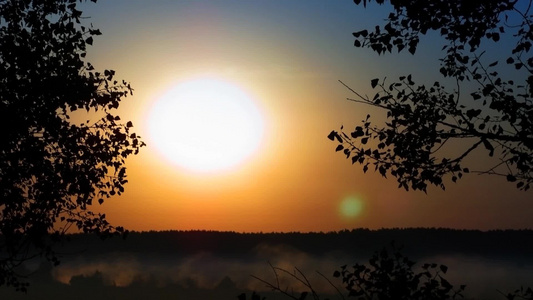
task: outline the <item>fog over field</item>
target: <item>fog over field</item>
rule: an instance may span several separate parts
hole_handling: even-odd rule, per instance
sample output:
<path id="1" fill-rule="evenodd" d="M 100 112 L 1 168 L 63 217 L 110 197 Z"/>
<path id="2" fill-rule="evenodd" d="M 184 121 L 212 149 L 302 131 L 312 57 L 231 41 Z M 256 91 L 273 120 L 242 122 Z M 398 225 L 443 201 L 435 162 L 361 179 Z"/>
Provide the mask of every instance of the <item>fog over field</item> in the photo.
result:
<path id="1" fill-rule="evenodd" d="M 137 234 L 125 240 L 113 239 L 102 243 L 89 237 L 75 240 L 64 248 L 61 264 L 54 269 L 36 260 L 27 265 L 32 284 L 27 295 L 17 294 L 5 289 L 0 292 L 1 298 L 13 299 L 65 299 L 69 294 L 79 299 L 105 299 L 142 299 L 148 295 L 155 299 L 234 299 L 243 292 L 256 291 L 270 299 L 285 299 L 279 294 L 269 294 L 270 289 L 251 274 L 275 284 L 275 277 L 269 264 L 292 272 L 297 268 L 308 277 L 316 291 L 325 294 L 335 294 L 334 290 L 320 274 L 324 275 L 342 291 L 341 280 L 331 275 L 344 264 L 367 263 L 373 250 L 378 250 L 388 244 L 374 245 L 370 243 L 393 236 L 400 240 L 413 239 L 413 236 L 431 234 L 438 237 L 442 230 L 414 230 L 394 230 L 348 233 L 344 236 L 337 234 L 318 234 L 322 238 L 341 241 L 349 236 L 362 246 L 353 249 L 350 242 L 343 243 L 347 248 L 339 247 L 339 243 L 332 242 L 321 250 L 314 246 L 314 238 L 304 234 L 273 234 L 267 235 L 206 232 L 180 233 L 147 233 Z M 524 249 L 500 247 L 486 247 L 487 240 L 496 236 L 490 233 L 450 231 L 450 248 L 435 252 L 432 239 L 418 239 L 405 250 L 405 255 L 415 261 L 418 268 L 424 263 L 446 264 L 449 268 L 445 278 L 456 287 L 466 283 L 465 299 L 505 299 L 498 291 L 506 293 L 522 286 L 531 286 L 533 279 L 533 255 L 523 255 L 531 246 L 527 242 L 521 245 Z M 460 253 L 453 250 L 453 243 L 462 235 L 478 236 L 469 244 L 463 245 L 465 249 L 478 249 Z M 512 240 L 530 236 L 531 232 L 521 232 L 499 233 L 500 239 Z M 280 277 L 281 285 L 297 291 L 303 288 L 286 275 Z M 196 243 L 189 243 L 188 248 L 179 250 L 179 243 L 195 239 Z M 364 234 L 372 237 L 366 242 L 359 240 Z M 218 240 L 216 244 L 206 242 L 208 236 L 212 240 Z M 303 247 L 306 242 L 310 248 Z M 224 244 L 225 238 L 230 245 Z"/>

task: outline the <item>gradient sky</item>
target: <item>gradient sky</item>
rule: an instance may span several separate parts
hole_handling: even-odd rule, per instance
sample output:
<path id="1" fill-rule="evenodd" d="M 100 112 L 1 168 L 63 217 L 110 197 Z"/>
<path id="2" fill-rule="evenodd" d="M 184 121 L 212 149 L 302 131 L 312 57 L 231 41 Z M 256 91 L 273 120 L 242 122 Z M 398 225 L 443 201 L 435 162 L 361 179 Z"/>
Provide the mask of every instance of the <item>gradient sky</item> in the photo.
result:
<path id="1" fill-rule="evenodd" d="M 416 57 L 406 53 L 380 56 L 368 50 L 354 47 L 352 32 L 379 24 L 387 16 L 387 7 L 372 5 L 365 10 L 349 1 L 172 1 L 114 0 L 81 5 L 87 20 L 103 32 L 89 50 L 87 58 L 98 70 L 113 69 L 119 78 L 129 81 L 135 90 L 134 97 L 125 99 L 119 112 L 123 120 L 132 120 L 136 131 L 148 145 L 136 156 L 127 160 L 129 182 L 123 195 L 109 199 L 96 210 L 104 212 L 112 223 L 134 230 L 196 229 L 246 231 L 328 231 L 359 227 L 443 227 L 477 229 L 533 228 L 533 198 L 531 192 L 520 192 L 501 178 L 471 175 L 454 184 L 448 180 L 446 192 L 432 187 L 427 193 L 400 191 L 394 178 L 384 179 L 372 172 L 364 174 L 359 166 L 352 166 L 326 137 L 331 130 L 358 125 L 367 113 L 377 117 L 379 112 L 346 100 L 351 94 L 337 80 L 343 81 L 362 94 L 372 94 L 370 79 L 412 74 L 415 81 L 428 84 L 441 79 L 438 72 L 438 60 L 442 44 L 434 37 L 423 38 Z M 248 94 L 263 115 L 265 132 L 259 148 L 247 161 L 229 171 L 213 174 L 198 174 L 174 165 L 156 150 L 149 133 L 148 114 L 156 102 L 169 90 L 184 81 L 206 77 L 230 82 Z"/>

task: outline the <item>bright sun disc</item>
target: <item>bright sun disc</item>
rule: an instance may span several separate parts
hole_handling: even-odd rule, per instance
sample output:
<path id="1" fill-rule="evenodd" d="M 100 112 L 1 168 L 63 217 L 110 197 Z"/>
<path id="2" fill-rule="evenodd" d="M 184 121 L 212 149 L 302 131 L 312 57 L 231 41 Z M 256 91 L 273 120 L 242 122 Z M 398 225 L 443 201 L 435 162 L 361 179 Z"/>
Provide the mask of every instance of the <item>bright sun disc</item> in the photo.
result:
<path id="1" fill-rule="evenodd" d="M 222 81 L 211 79 L 198 79 L 181 83 L 162 96 L 154 105 L 150 112 L 148 121 L 150 137 L 154 145 L 164 157 L 181 167 L 198 172 L 208 172 L 226 170 L 237 165 L 245 160 L 259 147 L 263 134 L 263 121 L 260 112 L 248 95 L 235 86 Z"/>

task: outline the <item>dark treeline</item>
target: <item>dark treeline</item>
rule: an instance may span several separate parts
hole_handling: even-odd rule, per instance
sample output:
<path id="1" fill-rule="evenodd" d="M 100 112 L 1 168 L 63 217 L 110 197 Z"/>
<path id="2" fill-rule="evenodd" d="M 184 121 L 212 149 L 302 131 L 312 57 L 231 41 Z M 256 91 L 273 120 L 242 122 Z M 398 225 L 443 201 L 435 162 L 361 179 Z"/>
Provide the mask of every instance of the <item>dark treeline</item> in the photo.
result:
<path id="1" fill-rule="evenodd" d="M 336 232 L 320 232 L 302 233 L 298 232 L 282 233 L 248 233 L 205 231 L 164 231 L 130 232 L 126 239 L 114 238 L 103 241 L 92 235 L 76 234 L 71 236 L 71 243 L 64 244 L 71 251 L 82 251 L 88 253 L 102 255 L 111 252 L 122 252 L 165 255 L 184 255 L 202 252 L 209 252 L 228 257 L 240 257 L 245 256 L 262 244 L 273 245 L 285 245 L 307 253 L 319 256 L 336 251 L 341 251 L 359 257 L 367 257 L 377 250 L 393 242 L 397 245 L 403 247 L 403 252 L 414 258 L 430 255 L 449 254 L 485 256 L 519 257 L 530 258 L 533 252 L 533 230 L 496 230 L 492 231 L 462 230 L 435 228 L 413 228 L 401 229 L 397 228 L 376 230 L 362 229 L 344 230 Z"/>

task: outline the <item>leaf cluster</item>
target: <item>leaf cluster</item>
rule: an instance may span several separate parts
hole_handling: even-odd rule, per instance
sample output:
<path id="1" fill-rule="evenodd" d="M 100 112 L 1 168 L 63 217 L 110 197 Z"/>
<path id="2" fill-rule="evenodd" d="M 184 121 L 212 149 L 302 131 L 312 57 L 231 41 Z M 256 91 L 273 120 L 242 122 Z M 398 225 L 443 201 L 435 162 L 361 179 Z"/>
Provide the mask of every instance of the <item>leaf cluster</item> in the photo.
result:
<path id="1" fill-rule="evenodd" d="M 522 287 L 519 289 L 517 289 L 512 292 L 510 292 L 506 294 L 499 292 L 502 294 L 506 297 L 507 300 L 516 300 L 520 299 L 529 300 L 533 300 L 533 289 L 529 287 L 526 288 Z"/>
<path id="2" fill-rule="evenodd" d="M 377 252 L 370 258 L 368 266 L 363 264 L 355 264 L 351 269 L 346 266 L 342 266 L 340 270 L 334 272 L 334 277 L 341 278 L 344 285 L 348 293 L 348 297 L 352 297 L 359 300 L 374 300 L 403 299 L 408 300 L 421 299 L 451 299 L 462 298 L 465 286 L 461 285 L 458 289 L 454 289 L 452 285 L 443 277 L 446 273 L 448 269 L 445 265 L 431 264 L 423 264 L 419 272 L 413 270 L 415 263 L 403 255 L 400 250 L 395 248 L 393 243 L 391 251 L 385 248 Z"/>
<path id="3" fill-rule="evenodd" d="M 341 151 L 355 163 L 360 163 L 366 173 L 371 165 L 384 177 L 388 174 L 396 177 L 401 188 L 426 191 L 429 184 L 445 189 L 443 177 L 449 175 L 454 183 L 470 170 L 463 160 L 478 148 L 485 149 L 491 165 L 485 169 L 471 171 L 476 173 L 502 176 L 522 190 L 528 190 L 533 182 L 533 58 L 530 53 L 533 36 L 532 31 L 533 17 L 530 13 L 531 1 L 524 12 L 515 8 L 516 1 L 505 0 L 483 1 L 416 1 L 400 0 L 391 2 L 394 11 L 390 13 L 385 27 L 376 26 L 374 31 L 362 30 L 354 33 L 356 47 L 368 47 L 379 54 L 407 49 L 411 54 L 415 54 L 420 37 L 430 31 L 437 31 L 445 41 L 443 48 L 445 55 L 440 61 L 440 74 L 455 80 L 456 88 L 450 93 L 439 81 L 428 87 L 415 84 L 411 75 L 400 77 L 398 81 L 386 85 L 386 80 L 371 79 L 371 86 L 379 91 L 372 97 L 364 96 L 350 89 L 358 98 L 348 100 L 380 108 L 386 111 L 387 120 L 384 125 L 373 125 L 369 115 L 352 132 L 332 131 L 328 137 L 339 144 L 335 151 Z M 519 83 L 516 78 L 506 79 L 500 76 L 498 68 L 499 60 L 486 64 L 483 59 L 482 42 L 500 43 L 505 35 L 512 36 L 516 42 L 510 49 L 510 54 L 502 59 L 504 65 L 514 71 L 517 78 L 525 78 Z M 454 156 L 448 152 L 442 155 L 446 143 L 451 144 L 453 140 L 461 140 L 465 146 L 461 153 Z M 466 96 L 461 94 L 461 88 L 466 83 L 478 87 Z M 509 14 L 513 14 L 512 20 L 521 20 L 516 24 L 510 24 Z M 380 5 L 386 1 L 375 1 Z"/>
<path id="4" fill-rule="evenodd" d="M 369 47 L 379 54 L 390 52 L 395 49 L 399 52 L 405 49 L 414 55 L 420 40 L 420 35 L 424 35 L 430 31 L 437 31 L 448 41 L 459 44 L 468 44 L 472 51 L 478 48 L 482 39 L 486 37 L 496 42 L 500 41 L 500 34 L 505 32 L 503 27 L 499 25 L 500 21 L 500 15 L 513 9 L 518 0 L 472 0 L 468 1 L 462 0 L 449 1 L 443 0 L 432 1 L 393 0 L 389 1 L 395 10 L 388 15 L 387 22 L 384 26 L 376 26 L 374 31 L 363 30 L 352 33 L 356 38 L 354 45 L 358 47 Z M 385 0 L 377 0 L 377 4 L 385 4 Z M 356 5 L 362 2 L 355 0 Z"/>

